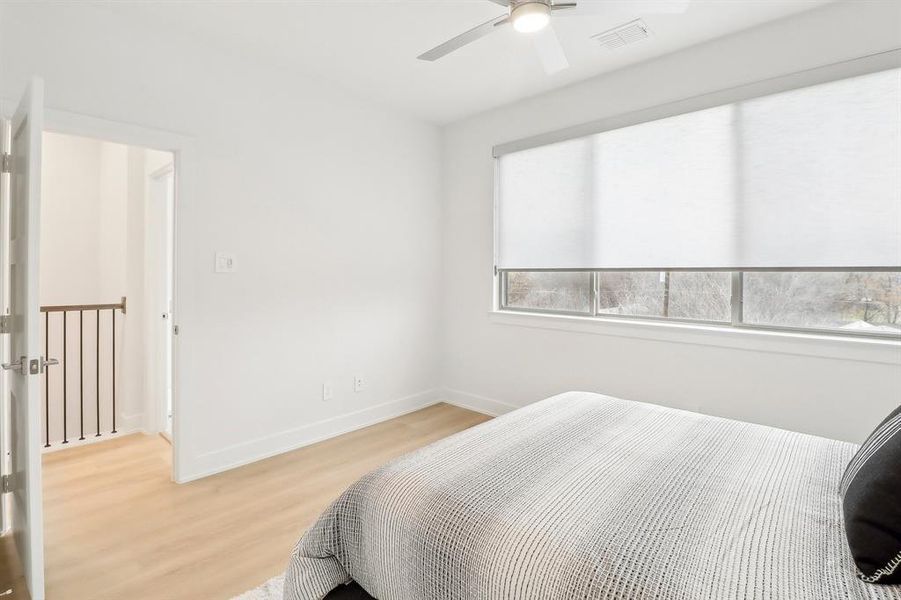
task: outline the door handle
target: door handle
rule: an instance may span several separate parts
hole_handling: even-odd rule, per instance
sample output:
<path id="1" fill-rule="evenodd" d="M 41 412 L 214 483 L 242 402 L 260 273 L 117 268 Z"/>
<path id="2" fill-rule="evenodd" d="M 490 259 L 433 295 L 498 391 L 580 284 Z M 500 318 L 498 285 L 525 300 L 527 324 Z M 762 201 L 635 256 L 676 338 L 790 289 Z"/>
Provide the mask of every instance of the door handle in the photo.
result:
<path id="1" fill-rule="evenodd" d="M 52 358 L 48 359 L 42 356 L 38 359 L 32 359 L 29 363 L 29 374 L 35 375 L 44 373 L 47 366 L 58 365 L 59 363 L 58 359 Z"/>
<path id="2" fill-rule="evenodd" d="M 36 374 L 43 373 L 46 367 L 59 364 L 59 360 L 54 358 L 45 359 L 44 357 L 28 361 L 27 357 L 22 356 L 18 362 L 8 363 L 3 363 L 0 367 L 5 370 L 13 371 L 22 374 Z"/>
<path id="3" fill-rule="evenodd" d="M 4 363 L 0 364 L 3 370 L 8 370 L 20 373 L 20 374 L 25 373 L 26 370 L 25 365 L 27 361 L 27 357 L 22 356 L 19 361 L 11 363 Z"/>

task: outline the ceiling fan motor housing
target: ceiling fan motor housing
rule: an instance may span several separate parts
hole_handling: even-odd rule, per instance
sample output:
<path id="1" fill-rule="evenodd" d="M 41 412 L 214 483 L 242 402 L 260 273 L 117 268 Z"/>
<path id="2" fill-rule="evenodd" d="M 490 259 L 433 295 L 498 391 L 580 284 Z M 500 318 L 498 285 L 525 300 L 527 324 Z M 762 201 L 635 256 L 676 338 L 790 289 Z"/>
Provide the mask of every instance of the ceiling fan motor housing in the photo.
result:
<path id="1" fill-rule="evenodd" d="M 527 33 L 541 30 L 549 23 L 551 10 L 551 0 L 519 0 L 511 3 L 510 8 L 510 18 L 514 28 L 518 31 Z"/>

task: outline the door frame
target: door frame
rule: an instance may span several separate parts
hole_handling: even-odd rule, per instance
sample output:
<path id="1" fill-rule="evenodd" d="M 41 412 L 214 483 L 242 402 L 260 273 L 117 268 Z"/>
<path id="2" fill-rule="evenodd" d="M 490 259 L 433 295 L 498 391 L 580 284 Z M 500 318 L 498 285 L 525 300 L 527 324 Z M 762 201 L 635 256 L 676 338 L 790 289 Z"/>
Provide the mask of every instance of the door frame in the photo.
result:
<path id="1" fill-rule="evenodd" d="M 173 235 L 172 284 L 172 313 L 171 326 L 177 331 L 183 305 L 190 290 L 190 282 L 180 267 L 182 254 L 188 246 L 182 241 L 187 239 L 181 224 L 189 206 L 196 174 L 195 161 L 194 139 L 177 133 L 60 110 L 44 108 L 44 131 L 86 137 L 173 153 L 173 161 L 175 173 L 175 193 L 172 218 Z M 171 480 L 180 484 L 186 481 L 187 466 L 181 422 L 183 413 L 179 365 L 183 355 L 179 350 L 181 332 L 172 334 L 171 363 L 172 407 Z"/>

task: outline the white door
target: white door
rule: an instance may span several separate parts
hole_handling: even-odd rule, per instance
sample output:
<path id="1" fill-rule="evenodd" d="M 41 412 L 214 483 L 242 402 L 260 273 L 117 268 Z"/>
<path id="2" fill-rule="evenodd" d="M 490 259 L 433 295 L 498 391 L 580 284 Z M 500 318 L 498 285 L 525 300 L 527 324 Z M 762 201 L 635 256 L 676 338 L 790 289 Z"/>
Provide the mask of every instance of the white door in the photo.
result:
<path id="1" fill-rule="evenodd" d="M 174 169 L 170 164 L 149 176 L 149 199 L 147 207 L 145 254 L 147 258 L 145 265 L 145 288 L 151 321 L 148 340 L 148 354 L 150 358 L 150 371 L 148 379 L 149 396 L 157 413 L 157 430 L 171 439 L 171 414 L 172 404 L 171 375 L 172 262 L 172 213 L 174 201 Z"/>
<path id="2" fill-rule="evenodd" d="M 38 278 L 41 166 L 41 147 L 43 100 L 43 82 L 35 78 L 30 84 L 13 118 L 11 125 L 11 148 L 4 149 L 9 155 L 9 197 L 1 200 L 9 205 L 9 233 L 10 363 L 2 364 L 9 382 L 10 438 L 10 460 L 9 487 L 11 492 L 10 513 L 15 542 L 32 600 L 44 600 L 43 526 L 40 423 L 41 419 L 40 401 L 41 395 L 40 373 L 47 364 L 40 354 Z"/>

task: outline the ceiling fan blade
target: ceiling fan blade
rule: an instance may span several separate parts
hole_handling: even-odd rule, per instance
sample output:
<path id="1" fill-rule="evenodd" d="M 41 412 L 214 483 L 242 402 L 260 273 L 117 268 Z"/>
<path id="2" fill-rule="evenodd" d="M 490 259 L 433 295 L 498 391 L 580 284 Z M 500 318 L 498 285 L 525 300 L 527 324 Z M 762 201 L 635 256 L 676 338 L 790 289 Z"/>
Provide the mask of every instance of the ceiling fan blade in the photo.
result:
<path id="1" fill-rule="evenodd" d="M 543 30 L 531 35 L 533 46 L 536 50 L 543 67 L 547 74 L 553 74 L 566 69 L 570 66 L 562 46 L 553 28 L 549 26 Z"/>
<path id="2" fill-rule="evenodd" d="M 501 25 L 509 20 L 509 15 L 505 14 L 475 27 L 428 51 L 418 56 L 418 60 L 430 61 L 434 61 L 476 40 L 489 34 L 495 30 L 497 26 Z"/>
<path id="3" fill-rule="evenodd" d="M 502 6 L 508 7 L 510 3 L 509 0 L 488 0 Z"/>
<path id="4" fill-rule="evenodd" d="M 688 8 L 691 0 L 580 0 L 574 9 L 564 10 L 554 14 L 557 16 L 581 16 L 601 14 L 612 12 L 639 14 L 677 14 L 684 13 Z"/>

